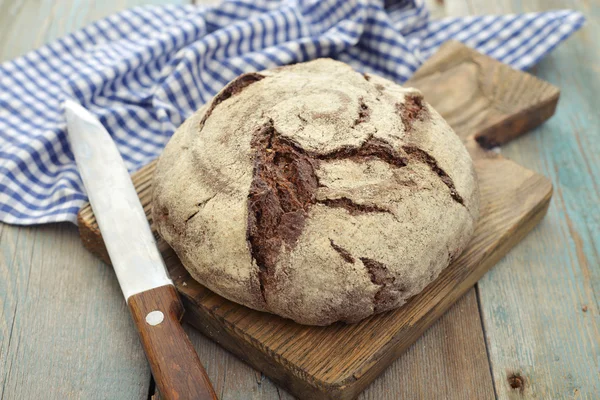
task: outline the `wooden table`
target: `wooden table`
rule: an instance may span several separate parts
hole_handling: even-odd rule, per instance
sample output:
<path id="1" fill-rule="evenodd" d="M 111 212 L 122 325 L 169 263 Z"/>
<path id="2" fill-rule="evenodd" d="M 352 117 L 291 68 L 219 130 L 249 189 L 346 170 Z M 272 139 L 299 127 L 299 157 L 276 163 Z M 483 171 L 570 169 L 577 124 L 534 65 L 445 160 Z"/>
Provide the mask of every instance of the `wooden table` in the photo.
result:
<path id="1" fill-rule="evenodd" d="M 556 115 L 542 127 L 502 148 L 503 154 L 522 165 L 550 177 L 556 188 L 547 218 L 361 395 L 360 399 L 485 399 L 489 398 L 600 399 L 600 320 L 598 313 L 600 294 L 600 117 L 598 110 L 600 86 L 600 0 L 533 0 L 523 1 L 445 0 L 429 0 L 433 16 L 540 11 L 553 8 L 575 8 L 585 13 L 589 21 L 581 31 L 543 60 L 532 72 L 563 89 Z M 74 225 L 59 224 L 36 227 L 17 227 L 0 224 L 0 399 L 146 399 L 154 390 L 148 367 L 113 271 L 82 248 Z M 0 61 L 11 59 L 106 15 L 130 6 L 151 3 L 146 0 L 63 1 L 41 0 L 0 0 Z M 289 394 L 195 331 L 188 330 L 221 399 L 292 399 Z"/>

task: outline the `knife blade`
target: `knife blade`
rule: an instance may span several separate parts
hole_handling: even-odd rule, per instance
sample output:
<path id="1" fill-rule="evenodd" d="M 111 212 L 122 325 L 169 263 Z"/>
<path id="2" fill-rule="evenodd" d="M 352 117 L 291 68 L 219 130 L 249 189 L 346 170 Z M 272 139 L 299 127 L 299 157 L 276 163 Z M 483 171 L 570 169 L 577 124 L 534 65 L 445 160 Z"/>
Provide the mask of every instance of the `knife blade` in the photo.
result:
<path id="1" fill-rule="evenodd" d="M 82 179 L 121 288 L 126 299 L 135 294 L 164 285 L 172 284 L 148 223 L 146 215 L 140 202 L 122 158 L 112 138 L 100 122 L 82 106 L 71 100 L 65 100 L 65 107 L 70 143 Z"/>
<path id="2" fill-rule="evenodd" d="M 75 101 L 66 98 L 64 105 L 69 141 L 85 188 L 120 286 L 130 309 L 159 390 L 164 399 L 216 399 L 216 395 L 195 351 L 180 323 L 183 312 L 183 307 L 171 280 L 157 246 L 146 216 L 123 160 L 115 143 L 108 132 L 96 117 Z"/>

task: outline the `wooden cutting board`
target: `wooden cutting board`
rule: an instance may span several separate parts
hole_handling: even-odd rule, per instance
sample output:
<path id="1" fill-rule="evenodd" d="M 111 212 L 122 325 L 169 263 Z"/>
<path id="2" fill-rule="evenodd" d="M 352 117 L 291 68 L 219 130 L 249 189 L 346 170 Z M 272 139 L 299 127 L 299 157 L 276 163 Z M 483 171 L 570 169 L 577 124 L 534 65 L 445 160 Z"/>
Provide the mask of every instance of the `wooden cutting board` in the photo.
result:
<path id="1" fill-rule="evenodd" d="M 170 247 L 158 236 L 157 241 L 171 275 L 185 303 L 187 321 L 192 325 L 301 399 L 353 399 L 538 223 L 545 214 L 552 194 L 552 186 L 548 179 L 483 148 L 499 145 L 542 123 L 553 114 L 559 97 L 559 89 L 528 74 L 513 70 L 456 42 L 448 42 L 421 67 L 407 84 L 419 88 L 426 98 L 448 121 L 463 140 L 474 160 L 481 190 L 481 217 L 469 247 L 421 293 L 397 310 L 374 316 L 356 324 L 348 325 L 339 323 L 326 327 L 303 326 L 273 315 L 252 310 L 218 296 L 191 279 Z M 79 227 L 84 246 L 105 261 L 110 262 L 90 206 L 86 204 L 79 213 Z M 152 175 L 155 165 L 154 161 L 133 175 L 133 181 L 148 215 L 151 208 Z"/>

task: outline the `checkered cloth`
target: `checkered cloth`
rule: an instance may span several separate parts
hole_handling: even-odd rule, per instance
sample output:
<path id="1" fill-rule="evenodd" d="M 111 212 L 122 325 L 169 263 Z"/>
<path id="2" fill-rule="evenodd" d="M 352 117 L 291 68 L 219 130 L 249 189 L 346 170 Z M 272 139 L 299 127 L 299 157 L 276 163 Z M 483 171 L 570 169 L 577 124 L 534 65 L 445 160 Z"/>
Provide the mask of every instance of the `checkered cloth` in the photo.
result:
<path id="1" fill-rule="evenodd" d="M 187 5 L 135 8 L 109 17 L 17 59 L 0 65 L 0 221 L 16 224 L 38 224 L 59 221 L 76 221 L 76 214 L 87 199 L 67 140 L 65 120 L 61 104 L 65 96 L 74 98 L 96 115 L 113 137 L 130 171 L 135 171 L 157 157 L 177 127 L 229 81 L 242 73 L 323 57 L 331 57 L 346 62 L 359 71 L 372 73 L 403 83 L 447 39 L 456 39 L 520 70 L 530 67 L 583 24 L 585 18 L 578 12 L 562 11 L 517 15 L 450 18 L 431 21 L 423 0 L 405 1 L 347 0 L 299 0 L 273 1 L 240 0 L 225 2 L 215 8 Z"/>

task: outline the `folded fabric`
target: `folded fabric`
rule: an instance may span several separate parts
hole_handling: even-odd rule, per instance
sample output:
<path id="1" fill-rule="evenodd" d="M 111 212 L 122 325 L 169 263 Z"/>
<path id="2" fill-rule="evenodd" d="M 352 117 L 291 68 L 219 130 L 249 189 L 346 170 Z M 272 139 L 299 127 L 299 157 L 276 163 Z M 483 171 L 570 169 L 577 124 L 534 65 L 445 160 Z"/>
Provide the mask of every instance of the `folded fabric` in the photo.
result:
<path id="1" fill-rule="evenodd" d="M 456 39 L 515 68 L 524 69 L 530 67 L 583 24 L 585 18 L 579 13 L 565 10 L 518 15 L 448 18 L 431 21 L 423 0 L 405 1 L 348 0 L 274 1 L 237 0 L 225 2 L 215 7 L 185 5 L 135 8 L 109 17 L 12 61 L 0 65 L 0 221 L 16 224 L 36 224 L 60 221 L 76 222 L 76 214 L 87 199 L 68 142 L 62 104 L 64 97 L 73 97 L 97 116 L 115 140 L 129 170 L 133 172 L 157 157 L 178 125 L 238 74 L 321 57 L 331 57 L 348 63 L 359 71 L 373 73 L 403 83 L 447 39 Z"/>

